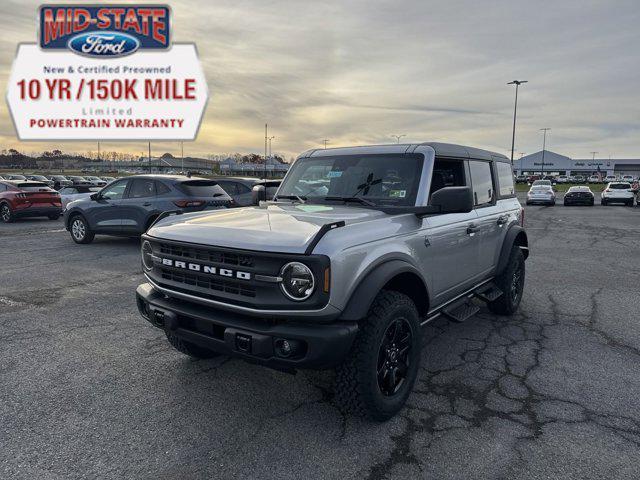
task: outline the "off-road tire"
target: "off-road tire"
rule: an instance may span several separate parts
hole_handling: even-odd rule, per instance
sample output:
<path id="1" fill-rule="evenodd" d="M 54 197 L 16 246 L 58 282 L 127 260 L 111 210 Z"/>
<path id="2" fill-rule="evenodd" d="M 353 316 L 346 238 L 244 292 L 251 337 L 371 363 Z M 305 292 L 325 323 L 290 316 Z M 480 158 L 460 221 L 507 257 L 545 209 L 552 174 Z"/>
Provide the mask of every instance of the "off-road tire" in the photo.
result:
<path id="1" fill-rule="evenodd" d="M 69 221 L 69 229 L 71 236 L 75 243 L 82 244 L 88 244 L 92 242 L 95 236 L 95 233 L 91 231 L 87 222 L 83 216 L 79 214 L 75 214 Z M 79 221 L 83 225 L 81 226 L 75 224 Z"/>
<path id="2" fill-rule="evenodd" d="M 165 330 L 166 337 L 169 342 L 177 351 L 197 359 L 207 359 L 219 356 L 217 352 L 204 348 L 190 342 L 185 341 L 169 331 Z"/>
<path id="3" fill-rule="evenodd" d="M 335 401 L 341 411 L 367 417 L 377 421 L 388 420 L 401 410 L 413 389 L 418 372 L 421 356 L 421 329 L 419 315 L 414 302 L 407 296 L 399 292 L 382 290 L 376 297 L 366 318 L 360 322 L 359 330 L 351 350 L 343 364 L 336 368 L 335 388 Z M 408 365 L 405 377 L 396 392 L 389 395 L 383 394 L 378 379 L 378 365 L 383 342 L 388 330 L 396 321 L 400 321 L 411 333 L 409 342 L 410 346 L 407 356 Z"/>
<path id="4" fill-rule="evenodd" d="M 6 203 L 1 203 L 0 206 L 0 221 L 4 222 L 5 223 L 9 223 L 13 222 L 14 218 L 13 214 L 12 214 L 10 206 Z"/>
<path id="5" fill-rule="evenodd" d="M 511 315 L 516 312 L 522 298 L 525 280 L 525 265 L 524 256 L 520 248 L 515 244 L 511 250 L 508 262 L 503 272 L 495 278 L 495 285 L 502 290 L 503 294 L 495 300 L 488 303 L 488 308 L 494 313 L 502 315 Z M 520 271 L 520 276 L 516 280 L 515 275 Z M 513 284 L 517 281 L 517 285 Z"/>

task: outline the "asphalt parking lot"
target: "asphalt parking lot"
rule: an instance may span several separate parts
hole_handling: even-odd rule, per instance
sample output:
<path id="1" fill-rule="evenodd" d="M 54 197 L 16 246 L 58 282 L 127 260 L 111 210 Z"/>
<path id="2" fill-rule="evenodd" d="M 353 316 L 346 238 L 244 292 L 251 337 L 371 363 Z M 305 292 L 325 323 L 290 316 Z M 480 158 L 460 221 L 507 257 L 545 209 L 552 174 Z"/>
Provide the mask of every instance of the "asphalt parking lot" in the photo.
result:
<path id="1" fill-rule="evenodd" d="M 422 371 L 408 406 L 401 415 L 382 425 L 341 415 L 333 405 L 329 373 L 300 373 L 294 376 L 223 358 L 195 362 L 173 350 L 159 332 L 138 316 L 133 293 L 141 278 L 138 241 L 98 236 L 93 245 L 74 245 L 60 221 L 26 220 L 0 227 L 0 249 L 3 263 L 0 284 L 0 478 L 130 478 L 449 478 L 453 479 L 640 478 L 640 295 L 640 207 L 556 207 L 526 206 L 526 221 L 531 247 L 524 298 L 518 315 L 509 319 L 485 311 L 462 325 L 439 320 L 425 328 Z"/>

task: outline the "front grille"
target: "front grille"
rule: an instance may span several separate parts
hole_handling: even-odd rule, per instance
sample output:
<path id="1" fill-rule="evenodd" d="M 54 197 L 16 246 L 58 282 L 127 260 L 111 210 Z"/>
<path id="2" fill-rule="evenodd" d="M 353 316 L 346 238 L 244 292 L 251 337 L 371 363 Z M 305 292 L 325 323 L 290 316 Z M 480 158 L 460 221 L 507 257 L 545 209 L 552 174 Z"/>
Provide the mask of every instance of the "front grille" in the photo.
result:
<path id="1" fill-rule="evenodd" d="M 323 278 L 325 270 L 329 265 L 329 259 L 322 255 L 290 254 L 233 249 L 226 247 L 208 246 L 154 238 L 144 235 L 144 239 L 150 242 L 155 258 L 153 268 L 146 273 L 151 280 L 164 289 L 223 303 L 259 309 L 315 309 L 323 307 L 328 302 L 329 294 L 318 287 L 311 298 L 304 302 L 295 302 L 287 298 L 283 293 L 279 283 L 256 280 L 257 276 L 277 276 L 285 264 L 292 261 L 300 261 L 310 266 L 317 280 Z M 214 271 L 204 269 L 210 266 Z M 221 272 L 224 268 L 229 272 Z"/>
<path id="2" fill-rule="evenodd" d="M 240 283 L 217 278 L 178 271 L 162 268 L 161 273 L 163 279 L 187 285 L 191 285 L 210 290 L 248 297 L 256 297 L 256 291 L 254 287 Z"/>
<path id="3" fill-rule="evenodd" d="M 251 268 L 255 266 L 255 261 L 253 257 L 249 255 L 241 254 L 230 252 L 198 248 L 190 246 L 160 243 L 160 253 L 186 259 L 203 261 L 221 264 L 238 266 Z"/>

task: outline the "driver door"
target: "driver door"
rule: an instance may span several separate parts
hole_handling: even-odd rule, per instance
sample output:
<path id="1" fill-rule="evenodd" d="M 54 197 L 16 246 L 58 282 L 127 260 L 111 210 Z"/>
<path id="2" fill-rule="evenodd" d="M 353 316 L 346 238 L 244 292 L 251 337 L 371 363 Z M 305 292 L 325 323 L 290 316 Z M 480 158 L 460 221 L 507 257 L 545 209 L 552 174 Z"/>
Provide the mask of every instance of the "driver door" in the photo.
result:
<path id="1" fill-rule="evenodd" d="M 476 210 L 465 213 L 449 213 L 423 218 L 424 250 L 424 257 L 421 262 L 425 276 L 431 277 L 433 301 L 434 306 L 440 305 L 461 293 L 477 281 L 480 239 L 476 232 L 478 216 Z M 467 162 L 461 159 L 435 159 L 430 186 L 430 195 L 441 188 L 455 186 L 471 186 L 470 177 Z"/>
<path id="2" fill-rule="evenodd" d="M 87 219 L 92 229 L 99 232 L 117 234 L 122 232 L 122 217 L 120 211 L 120 206 L 126 189 L 130 181 L 129 179 L 123 179 L 112 183 L 99 192 L 97 199 L 93 202 L 91 207 L 86 213 Z"/>

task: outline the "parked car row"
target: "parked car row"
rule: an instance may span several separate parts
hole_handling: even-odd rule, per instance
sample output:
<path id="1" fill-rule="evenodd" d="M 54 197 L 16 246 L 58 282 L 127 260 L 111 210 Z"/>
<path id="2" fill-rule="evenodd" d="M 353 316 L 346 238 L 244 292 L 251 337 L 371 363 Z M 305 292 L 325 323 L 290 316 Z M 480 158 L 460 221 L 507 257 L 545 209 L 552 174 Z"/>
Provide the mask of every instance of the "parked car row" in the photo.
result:
<path id="1" fill-rule="evenodd" d="M 115 180 L 114 177 L 80 176 L 49 175 L 29 174 L 2 174 L 0 176 L 0 180 L 19 181 L 23 181 L 28 180 L 42 182 L 57 190 L 67 186 L 76 186 L 80 185 L 85 186 L 103 187 Z"/>
<path id="2" fill-rule="evenodd" d="M 126 177 L 122 179 L 55 175 L 48 177 L 37 175 L 18 175 L 10 174 L 0 179 L 0 218 L 7 223 L 19 217 L 37 217 L 44 216 L 55 220 L 66 210 L 65 223 L 77 243 L 89 243 L 97 232 L 118 235 L 136 235 L 144 232 L 153 221 L 165 211 L 178 212 L 197 211 L 205 209 L 255 205 L 260 201 L 272 199 L 279 185 L 280 180 L 262 180 L 254 178 L 223 177 L 215 179 L 209 179 L 176 175 L 147 175 Z"/>
<path id="3" fill-rule="evenodd" d="M 634 206 L 635 197 L 638 192 L 634 190 L 631 184 L 627 182 L 609 182 L 601 194 L 601 205 L 607 205 L 617 203 L 629 206 Z M 556 191 L 549 180 L 535 180 L 527 194 L 526 205 L 540 204 L 549 205 L 553 206 L 556 202 Z M 564 206 L 575 205 L 586 205 L 593 206 L 595 203 L 595 196 L 589 186 L 571 186 L 564 195 L 563 202 Z"/>
<path id="4" fill-rule="evenodd" d="M 596 175 L 586 176 L 578 175 L 574 176 L 560 175 L 556 176 L 552 175 L 519 175 L 515 177 L 516 183 L 524 183 L 531 184 L 538 180 L 548 180 L 553 184 L 583 184 L 587 183 L 592 184 L 603 184 L 613 182 L 624 182 L 631 183 L 638 182 L 640 179 L 638 176 L 628 175 L 623 175 L 619 176 L 613 175 Z"/>

